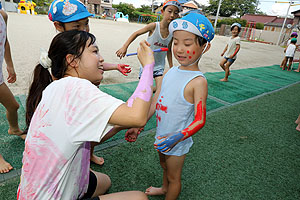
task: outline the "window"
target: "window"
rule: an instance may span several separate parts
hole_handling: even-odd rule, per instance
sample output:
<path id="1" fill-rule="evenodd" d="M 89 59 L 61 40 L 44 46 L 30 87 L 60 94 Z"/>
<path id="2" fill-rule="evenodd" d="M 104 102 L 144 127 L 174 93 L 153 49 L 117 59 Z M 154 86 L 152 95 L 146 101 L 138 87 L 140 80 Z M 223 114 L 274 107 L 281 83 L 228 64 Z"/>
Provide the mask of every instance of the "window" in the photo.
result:
<path id="1" fill-rule="evenodd" d="M 105 3 L 110 3 L 110 0 L 101 0 Z"/>

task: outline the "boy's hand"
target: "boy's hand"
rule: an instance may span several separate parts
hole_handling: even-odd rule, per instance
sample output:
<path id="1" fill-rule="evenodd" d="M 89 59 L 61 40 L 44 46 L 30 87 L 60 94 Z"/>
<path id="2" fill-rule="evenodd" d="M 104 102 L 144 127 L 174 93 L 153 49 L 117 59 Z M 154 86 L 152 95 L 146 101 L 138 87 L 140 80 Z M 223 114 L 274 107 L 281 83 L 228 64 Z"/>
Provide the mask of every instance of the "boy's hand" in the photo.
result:
<path id="1" fill-rule="evenodd" d="M 224 56 L 224 53 L 222 53 L 221 56 Z"/>
<path id="2" fill-rule="evenodd" d="M 140 42 L 140 45 L 137 51 L 138 52 L 138 56 L 137 54 L 139 60 L 143 67 L 148 64 L 153 64 L 154 62 L 154 57 L 153 52 L 150 47 L 150 45 L 146 40 L 142 40 L 144 41 Z"/>
<path id="3" fill-rule="evenodd" d="M 8 83 L 14 83 L 16 80 L 16 74 L 13 66 L 7 66 L 8 78 L 7 79 Z"/>
<path id="4" fill-rule="evenodd" d="M 120 48 L 120 49 L 116 51 L 117 56 L 121 59 L 124 57 L 125 57 L 125 56 L 127 52 L 127 48 L 124 47 Z"/>
<path id="5" fill-rule="evenodd" d="M 119 72 L 123 74 L 124 76 L 128 76 L 128 73 L 132 72 L 131 71 L 131 67 L 130 69 L 129 65 L 123 64 L 118 64 L 117 69 L 118 67 Z"/>
<path id="6" fill-rule="evenodd" d="M 164 135 L 166 136 L 158 136 L 157 139 L 162 140 L 162 141 L 156 144 L 154 144 L 154 148 L 161 152 L 168 152 L 178 143 L 184 138 L 184 134 L 180 131 L 175 133 Z"/>
<path id="7" fill-rule="evenodd" d="M 138 136 L 144 128 L 131 128 L 127 130 L 125 134 L 125 140 L 128 142 L 134 142 L 136 141 Z"/>

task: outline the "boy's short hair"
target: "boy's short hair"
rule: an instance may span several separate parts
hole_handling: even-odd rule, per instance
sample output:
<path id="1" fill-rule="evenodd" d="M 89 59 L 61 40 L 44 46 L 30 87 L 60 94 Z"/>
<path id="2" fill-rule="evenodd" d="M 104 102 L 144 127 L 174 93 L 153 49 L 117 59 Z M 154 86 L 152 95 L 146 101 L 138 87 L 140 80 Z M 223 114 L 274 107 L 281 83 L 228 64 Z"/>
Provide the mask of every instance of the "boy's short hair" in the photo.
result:
<path id="1" fill-rule="evenodd" d="M 181 30 L 186 31 L 194 34 L 203 38 L 208 42 L 210 42 L 214 37 L 214 29 L 210 21 L 203 15 L 196 13 L 191 13 L 179 19 L 176 19 L 171 22 L 169 26 L 169 31 L 172 35 L 174 31 Z"/>
<path id="2" fill-rule="evenodd" d="M 297 32 L 293 32 L 291 35 L 291 37 L 297 37 L 298 36 Z"/>
<path id="3" fill-rule="evenodd" d="M 231 31 L 235 28 L 233 27 L 238 27 L 238 30 L 240 33 L 241 29 L 241 24 L 237 23 L 233 23 L 231 26 Z"/>
<path id="4" fill-rule="evenodd" d="M 88 12 L 88 11 L 84 4 L 79 0 L 54 0 L 50 6 L 49 9 L 48 16 L 51 21 L 56 21 L 64 23 L 66 23 L 80 20 L 94 15 Z"/>
<path id="5" fill-rule="evenodd" d="M 292 38 L 291 41 L 291 43 L 296 44 L 297 43 L 297 39 L 296 38 Z"/>
<path id="6" fill-rule="evenodd" d="M 176 0 L 166 0 L 163 5 L 163 9 L 164 11 L 166 7 L 172 5 L 178 8 L 179 12 L 183 11 L 182 10 L 182 5 Z"/>

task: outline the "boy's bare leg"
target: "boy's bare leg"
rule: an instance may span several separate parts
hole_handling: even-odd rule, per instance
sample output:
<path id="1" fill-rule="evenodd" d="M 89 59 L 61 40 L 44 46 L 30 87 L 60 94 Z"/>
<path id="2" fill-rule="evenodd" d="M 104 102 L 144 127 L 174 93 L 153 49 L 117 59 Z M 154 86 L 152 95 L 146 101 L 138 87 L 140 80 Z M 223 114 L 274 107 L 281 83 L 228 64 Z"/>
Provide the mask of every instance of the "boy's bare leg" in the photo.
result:
<path id="1" fill-rule="evenodd" d="M 181 191 L 181 177 L 183 165 L 184 165 L 185 155 L 181 156 L 166 156 L 167 171 L 168 183 L 169 183 L 168 188 L 166 195 L 165 200 L 176 200 L 178 197 Z"/>
<path id="2" fill-rule="evenodd" d="M 9 171 L 13 169 L 13 168 L 9 163 L 5 161 L 2 155 L 0 153 L 0 174 L 4 173 L 8 173 Z"/>
<path id="3" fill-rule="evenodd" d="M 298 69 L 294 70 L 296 72 L 300 72 L 300 62 L 299 60 Z"/>
<path id="4" fill-rule="evenodd" d="M 224 71 L 225 71 L 225 64 L 227 61 L 224 57 L 219 64 Z"/>
<path id="5" fill-rule="evenodd" d="M 283 66 L 282 65 L 282 70 L 285 70 L 287 62 L 287 58 L 285 56 Z"/>
<path id="6" fill-rule="evenodd" d="M 119 199 L 126 200 L 148 200 L 148 197 L 143 192 L 139 191 L 128 191 L 124 192 L 121 192 L 115 193 L 104 195 L 99 196 L 100 199 L 103 200 L 121 200 Z"/>
<path id="7" fill-rule="evenodd" d="M 100 165 L 100 166 L 104 164 L 104 159 L 103 157 L 99 157 L 94 154 L 94 147 L 100 143 L 95 142 L 91 142 L 90 158 L 90 161 L 95 163 L 96 164 Z"/>
<path id="8" fill-rule="evenodd" d="M 225 76 L 222 80 L 221 78 L 220 81 L 225 82 L 229 81 L 228 80 L 228 76 L 230 75 L 229 67 L 230 67 L 232 63 L 231 62 L 227 62 L 225 65 Z"/>
<path id="9" fill-rule="evenodd" d="M 167 192 L 168 185 L 167 172 L 166 159 L 165 155 L 159 152 L 159 154 L 160 164 L 163 169 L 163 186 L 161 187 L 154 187 L 150 186 L 150 187 L 146 189 L 145 194 L 153 196 L 154 195 L 165 195 Z"/>
<path id="10" fill-rule="evenodd" d="M 287 71 L 290 71 L 292 63 L 293 58 L 289 58 L 288 60 L 289 64 L 288 63 Z"/>
<path id="11" fill-rule="evenodd" d="M 6 113 L 7 119 L 9 123 L 9 128 L 8 133 L 12 135 L 16 135 L 22 137 L 20 138 L 25 139 L 26 137 L 26 135 L 22 135 L 23 133 L 20 129 L 18 123 L 18 115 L 17 111 L 19 107 L 19 105 L 15 99 L 13 95 L 5 83 L 4 83 L 0 85 L 0 102 L 6 109 Z"/>

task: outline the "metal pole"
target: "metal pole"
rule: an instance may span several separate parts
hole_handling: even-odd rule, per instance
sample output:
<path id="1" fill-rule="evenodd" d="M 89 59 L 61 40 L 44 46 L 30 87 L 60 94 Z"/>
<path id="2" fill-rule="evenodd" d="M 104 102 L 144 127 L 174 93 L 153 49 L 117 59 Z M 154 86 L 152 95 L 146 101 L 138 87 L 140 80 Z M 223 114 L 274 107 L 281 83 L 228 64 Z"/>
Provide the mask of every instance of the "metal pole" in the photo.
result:
<path id="1" fill-rule="evenodd" d="M 152 13 L 154 13 L 154 0 L 152 0 L 152 8 L 151 6 L 152 10 Z"/>
<path id="2" fill-rule="evenodd" d="M 218 8 L 217 11 L 216 18 L 214 24 L 214 29 L 216 29 L 217 22 L 220 9 L 222 1 L 223 0 L 219 0 Z"/>
<path id="3" fill-rule="evenodd" d="M 277 45 L 279 45 L 283 30 L 284 29 L 287 18 L 290 8 L 293 3 L 292 0 L 291 0 L 289 4 L 289 6 L 284 20 L 281 30 L 277 43 Z"/>

